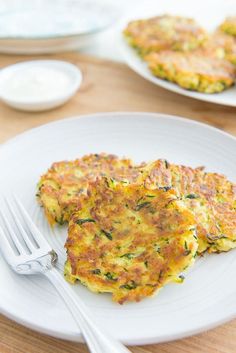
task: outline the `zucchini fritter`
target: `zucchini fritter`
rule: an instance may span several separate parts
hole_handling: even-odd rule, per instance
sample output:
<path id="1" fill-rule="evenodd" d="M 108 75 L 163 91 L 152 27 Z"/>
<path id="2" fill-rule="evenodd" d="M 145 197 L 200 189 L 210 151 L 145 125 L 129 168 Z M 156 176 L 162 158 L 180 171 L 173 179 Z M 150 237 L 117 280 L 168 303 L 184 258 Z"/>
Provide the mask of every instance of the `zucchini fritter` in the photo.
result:
<path id="1" fill-rule="evenodd" d="M 72 161 L 65 161 L 54 163 L 47 172 L 47 173 L 42 176 L 38 185 L 38 191 L 37 196 L 40 203 L 44 208 L 45 214 L 51 226 L 55 223 L 63 224 L 68 221 L 76 207 L 81 194 L 86 193 L 88 184 L 91 180 L 96 180 L 97 177 L 106 175 L 117 179 L 118 180 L 132 180 L 137 174 L 137 168 L 130 159 L 120 159 L 114 155 L 102 153 L 103 154 L 91 154 Z"/>
<path id="2" fill-rule="evenodd" d="M 186 209 L 183 202 L 179 200 L 173 190 L 167 191 L 158 189 L 154 190 L 147 190 L 143 185 L 118 183 L 111 179 L 103 178 L 90 184 L 88 191 L 88 196 L 81 197 L 80 208 L 72 215 L 69 225 L 68 239 L 65 246 L 67 250 L 67 262 L 65 266 L 65 275 L 67 280 L 72 283 L 78 280 L 92 291 L 97 292 L 112 292 L 113 300 L 121 304 L 127 301 L 139 301 L 143 298 L 152 294 L 167 283 L 177 278 L 179 274 L 194 262 L 198 245 L 195 233 L 194 218 L 191 212 Z"/>
<path id="3" fill-rule="evenodd" d="M 140 55 L 143 56 L 151 52 L 157 52 L 163 50 L 176 50 L 185 51 L 192 50 L 200 46 L 206 38 L 206 33 L 193 19 L 175 16 L 165 15 L 146 19 L 133 21 L 129 23 L 124 31 L 124 34 L 130 45 L 137 49 Z"/>
<path id="4" fill-rule="evenodd" d="M 206 173 L 202 167 L 193 169 L 189 167 L 179 165 L 171 164 L 164 160 L 159 160 L 149 164 L 144 168 L 142 173 L 139 177 L 138 182 L 143 183 L 147 189 L 163 188 L 167 190 L 170 188 L 174 188 L 178 196 L 180 196 L 185 203 L 186 207 L 194 213 L 197 230 L 198 243 L 199 243 L 198 253 L 202 253 L 207 250 L 209 253 L 227 251 L 236 247 L 236 184 L 229 182 L 225 176 L 215 173 Z"/>
<path id="5" fill-rule="evenodd" d="M 152 53 L 145 57 L 145 59 L 148 63 L 150 69 L 155 76 L 173 82 L 186 89 L 207 93 L 214 93 L 222 91 L 234 84 L 235 76 L 235 68 L 231 63 L 224 59 L 216 58 L 204 51 L 198 51 L 185 53 L 170 51 L 165 51 L 158 53 Z"/>
<path id="6" fill-rule="evenodd" d="M 234 37 L 221 31 L 218 30 L 210 36 L 209 37 L 204 46 L 204 50 L 209 54 L 217 58 L 223 59 L 221 58 L 223 58 L 231 62 L 232 64 L 236 65 L 236 37 Z"/>
<path id="7" fill-rule="evenodd" d="M 144 184 L 146 189 L 153 189 L 157 188 L 165 190 L 174 188 L 178 196 L 182 198 L 188 208 L 194 213 L 197 226 L 197 232 L 199 245 L 198 252 L 202 253 L 207 250 L 209 252 L 218 252 L 227 251 L 236 247 L 236 186 L 232 183 L 224 176 L 214 173 L 206 173 L 203 168 L 192 168 L 184 166 L 171 164 L 163 160 L 158 160 L 152 163 L 145 165 L 135 166 L 130 159 L 120 159 L 114 156 L 106 154 L 93 154 L 74 161 L 54 163 L 47 173 L 41 179 L 39 185 L 38 197 L 45 210 L 45 213 L 51 225 L 56 222 L 61 224 L 69 220 L 76 208 L 81 206 L 81 195 L 86 194 L 89 182 L 96 180 L 96 178 L 106 175 L 121 181 L 125 184 L 129 183 Z"/>
<path id="8" fill-rule="evenodd" d="M 227 17 L 224 22 L 220 25 L 220 29 L 224 32 L 233 36 L 236 36 L 236 16 L 232 16 L 234 17 Z"/>

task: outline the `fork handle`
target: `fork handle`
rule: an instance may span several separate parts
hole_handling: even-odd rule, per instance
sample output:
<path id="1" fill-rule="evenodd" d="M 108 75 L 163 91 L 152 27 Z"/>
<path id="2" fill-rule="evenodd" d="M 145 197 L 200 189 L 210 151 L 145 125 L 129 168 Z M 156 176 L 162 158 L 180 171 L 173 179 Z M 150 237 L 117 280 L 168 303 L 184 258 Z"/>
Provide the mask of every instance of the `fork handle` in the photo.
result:
<path id="1" fill-rule="evenodd" d="M 51 268 L 51 269 L 45 272 L 44 273 L 54 286 L 64 301 L 74 319 L 82 333 L 85 340 L 91 353 L 126 353 L 130 352 L 127 348 L 108 334 L 103 331 L 95 324 L 93 319 L 90 313 L 79 296 L 75 294 L 71 287 L 63 278 L 60 274 L 55 268 Z"/>

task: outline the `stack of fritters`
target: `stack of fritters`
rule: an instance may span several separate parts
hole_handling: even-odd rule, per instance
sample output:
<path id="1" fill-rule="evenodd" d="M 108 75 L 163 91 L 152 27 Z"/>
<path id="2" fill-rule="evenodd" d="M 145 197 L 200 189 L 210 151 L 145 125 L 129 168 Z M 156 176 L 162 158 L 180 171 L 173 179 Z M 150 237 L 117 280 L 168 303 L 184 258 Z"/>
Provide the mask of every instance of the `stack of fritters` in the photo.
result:
<path id="1" fill-rule="evenodd" d="M 236 35 L 236 18 L 231 18 L 226 20 L 214 34 L 208 34 L 192 19 L 174 16 L 164 15 L 158 17 L 130 22 L 124 31 L 124 34 L 130 45 L 137 49 L 138 52 L 147 63 L 149 68 L 154 75 L 160 78 L 173 82 L 186 89 L 207 93 L 215 93 L 223 91 L 234 84 L 236 76 L 236 67 L 232 64 L 236 64 L 236 41 L 233 35 Z"/>
<path id="2" fill-rule="evenodd" d="M 114 300 L 120 303 L 133 300 L 137 301 L 152 294 L 166 283 L 177 279 L 179 274 L 193 263 L 197 253 L 228 251 L 236 246 L 236 186 L 221 175 L 214 173 L 206 173 L 203 168 L 193 168 L 171 164 L 161 159 L 151 163 L 136 165 L 129 159 L 120 159 L 112 155 L 102 154 L 93 154 L 74 161 L 54 163 L 47 173 L 40 178 L 37 196 L 44 209 L 50 224 L 69 222 L 68 238 L 66 243 L 67 261 L 65 267 L 66 279 L 73 283 L 78 280 L 94 292 L 112 292 Z"/>

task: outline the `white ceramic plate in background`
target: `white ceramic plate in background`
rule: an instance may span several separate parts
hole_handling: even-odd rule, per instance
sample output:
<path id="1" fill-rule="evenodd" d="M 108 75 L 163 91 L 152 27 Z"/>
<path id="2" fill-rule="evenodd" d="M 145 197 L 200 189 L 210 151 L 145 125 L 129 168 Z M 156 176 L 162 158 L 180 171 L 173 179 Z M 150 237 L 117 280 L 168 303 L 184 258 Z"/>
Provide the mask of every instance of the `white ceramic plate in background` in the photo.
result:
<path id="1" fill-rule="evenodd" d="M 207 30 L 212 31 L 223 21 L 226 16 L 236 15 L 236 4 L 234 0 L 228 0 L 227 2 L 223 0 L 214 1 L 214 0 L 197 1 L 181 0 L 183 1 L 169 0 L 158 2 L 158 6 L 152 7 L 144 6 L 135 8 L 133 12 L 129 15 L 127 15 L 121 26 L 120 31 L 125 28 L 130 19 L 147 18 L 152 16 L 166 14 L 192 17 Z M 123 58 L 128 65 L 132 69 L 141 76 L 155 84 L 171 91 L 200 100 L 229 106 L 236 106 L 236 86 L 228 89 L 221 93 L 209 94 L 200 93 L 184 89 L 173 83 L 155 77 L 149 70 L 146 63 L 139 57 L 134 49 L 129 46 L 122 36 L 120 40 L 121 44 L 121 51 Z"/>
<path id="2" fill-rule="evenodd" d="M 116 21 L 119 16 L 118 8 L 105 0 L 71 0 L 52 2 L 45 0 L 41 0 L 40 2 L 28 3 L 17 8 L 11 7 L 8 12 L 7 10 L 0 12 L 0 52 L 4 53 L 25 54 L 31 54 L 50 53 L 81 48 L 85 46 L 92 45 L 95 38 L 95 34 L 97 34 L 104 30 Z"/>
<path id="3" fill-rule="evenodd" d="M 59 254 L 58 269 L 62 271 L 65 254 L 63 247 L 66 236 L 66 227 L 50 229 L 41 209 L 35 201 L 36 184 L 40 177 L 54 161 L 76 158 L 87 153 L 98 153 L 103 151 L 133 158 L 137 162 L 152 160 L 158 158 L 164 158 L 176 163 L 182 163 L 192 166 L 205 165 L 208 170 L 226 174 L 230 179 L 235 181 L 236 169 L 236 138 L 209 126 L 185 119 L 158 114 L 144 113 L 102 113 L 93 115 L 57 121 L 26 132 L 16 137 L 1 147 L 0 160 L 1 169 L 0 178 L 0 191 L 17 193 L 45 236 Z M 121 306 L 112 302 L 110 295 L 92 293 L 82 285 L 73 286 L 75 291 L 91 309 L 101 326 L 111 330 L 113 335 L 127 344 L 145 344 L 176 339 L 197 333 L 220 324 L 236 316 L 236 281 L 233 280 L 236 272 L 236 250 L 227 253 L 207 255 L 199 259 L 188 274 L 183 284 L 170 284 L 163 288 L 157 296 L 146 299 L 139 303 L 132 303 Z M 11 271 L 1 257 L 0 262 L 0 309 L 3 314 L 33 329 L 58 337 L 79 341 L 81 338 L 73 321 L 64 304 L 47 280 L 38 276 L 19 276 Z"/>

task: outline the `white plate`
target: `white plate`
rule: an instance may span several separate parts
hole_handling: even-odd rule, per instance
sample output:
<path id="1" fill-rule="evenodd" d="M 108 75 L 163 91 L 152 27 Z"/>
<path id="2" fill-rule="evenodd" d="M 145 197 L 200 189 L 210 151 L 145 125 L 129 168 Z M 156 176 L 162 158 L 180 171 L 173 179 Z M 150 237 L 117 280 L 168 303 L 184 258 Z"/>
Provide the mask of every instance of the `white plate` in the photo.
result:
<path id="1" fill-rule="evenodd" d="M 235 1 L 231 0 L 226 1 L 222 0 L 215 1 L 213 0 L 197 1 L 181 0 L 183 1 L 170 0 L 166 0 L 158 3 L 158 6 L 151 9 L 147 7 L 139 8 L 134 10 L 135 14 L 123 21 L 123 28 L 125 28 L 129 20 L 154 16 L 168 13 L 168 14 L 192 17 L 205 28 L 210 31 L 212 31 L 223 21 L 225 17 L 235 14 L 236 16 L 236 5 Z M 123 58 L 129 66 L 132 69 L 141 76 L 157 85 L 174 92 L 197 99 L 208 102 L 230 106 L 236 106 L 236 86 L 228 89 L 221 93 L 209 94 L 200 93 L 184 89 L 175 84 L 155 77 L 149 70 L 146 63 L 139 57 L 134 49 L 129 46 L 122 36 L 120 41 Z"/>
<path id="2" fill-rule="evenodd" d="M 58 268 L 62 271 L 65 254 L 63 247 L 67 229 L 56 227 L 53 231 L 49 228 L 42 211 L 35 199 L 36 183 L 53 161 L 76 158 L 85 154 L 105 151 L 122 156 L 129 156 L 138 162 L 160 158 L 165 158 L 173 162 L 194 166 L 205 165 L 208 170 L 224 173 L 235 182 L 236 168 L 236 138 L 209 126 L 185 119 L 158 114 L 142 113 L 103 113 L 54 122 L 26 132 L 9 141 L 1 147 L 0 160 L 1 169 L 0 178 L 0 190 L 7 190 L 17 193 L 48 240 L 59 254 Z M 146 299 L 139 303 L 132 303 L 121 306 L 112 302 L 109 294 L 93 294 L 81 284 L 73 287 L 76 293 L 81 296 L 101 325 L 111 330 L 112 334 L 127 344 L 145 344 L 176 339 L 197 333 L 220 324 L 236 316 L 236 281 L 234 281 L 236 270 L 236 252 L 232 251 L 224 254 L 205 256 L 197 261 L 183 284 L 168 284 L 157 296 Z M 79 341 L 81 338 L 73 321 L 63 303 L 46 279 L 34 276 L 22 277 L 12 272 L 1 258 L 0 260 L 0 307 L 3 314 L 33 329 L 58 337 Z"/>
<path id="3" fill-rule="evenodd" d="M 73 0 L 57 1 L 57 4 L 42 0 L 38 3 L 30 3 L 26 6 L 11 8 L 0 13 L 0 51 L 4 53 L 30 54 L 37 53 L 50 53 L 65 50 L 71 50 L 77 48 L 81 48 L 87 45 L 91 45 L 94 40 L 94 35 L 102 31 L 112 24 L 118 18 L 119 14 L 116 7 L 104 0 L 97 1 L 95 0 L 78 1 Z"/>

